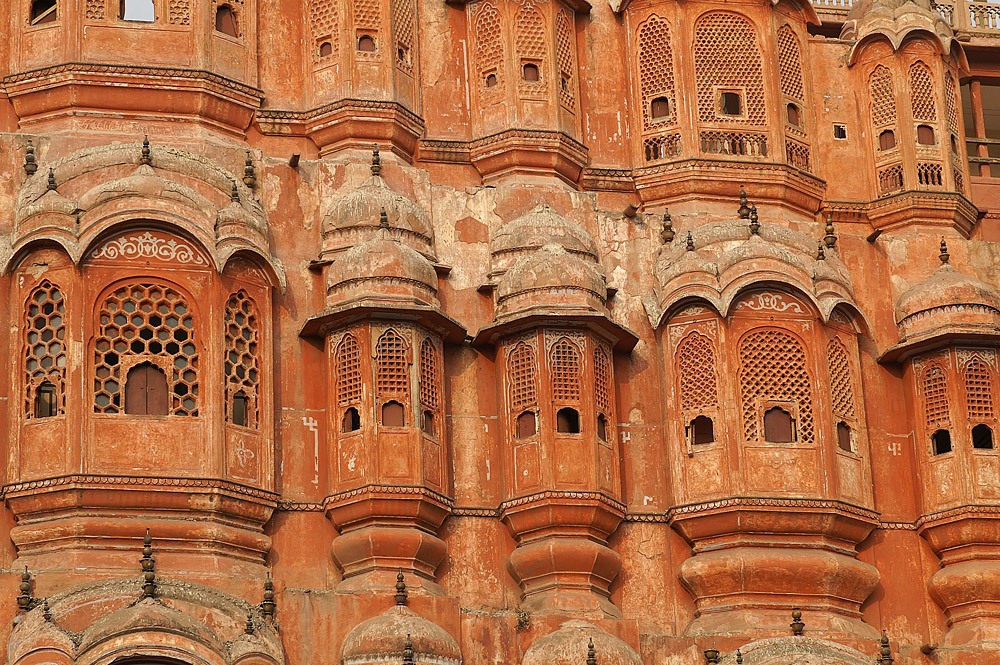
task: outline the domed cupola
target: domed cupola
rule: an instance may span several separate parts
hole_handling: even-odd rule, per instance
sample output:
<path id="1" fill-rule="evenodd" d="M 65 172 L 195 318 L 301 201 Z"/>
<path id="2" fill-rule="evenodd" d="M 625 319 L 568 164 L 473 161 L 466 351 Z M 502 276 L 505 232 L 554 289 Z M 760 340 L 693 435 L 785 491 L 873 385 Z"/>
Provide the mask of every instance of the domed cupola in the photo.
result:
<path id="1" fill-rule="evenodd" d="M 494 236 L 491 243 L 491 280 L 496 280 L 520 259 L 550 242 L 555 242 L 569 253 L 594 262 L 598 260 L 597 247 L 590 235 L 581 227 L 556 212 L 546 204 L 540 204 L 528 212 L 505 225 Z"/>
<path id="2" fill-rule="evenodd" d="M 882 36 L 889 40 L 894 49 L 898 50 L 907 36 L 915 32 L 931 35 L 937 40 L 942 53 L 949 53 L 955 37 L 951 27 L 938 10 L 933 8 L 930 0 L 863 0 L 853 6 L 848 14 L 841 32 L 841 39 L 855 42 L 849 59 L 853 62 L 856 52 L 866 39 L 875 35 Z"/>
<path id="3" fill-rule="evenodd" d="M 327 281 L 327 300 L 330 307 L 365 301 L 407 302 L 412 304 L 437 306 L 437 275 L 433 266 L 426 257 L 400 241 L 401 229 L 390 227 L 386 210 L 381 210 L 379 223 L 373 237 L 341 254 L 329 270 Z"/>
<path id="4" fill-rule="evenodd" d="M 624 641 L 605 632 L 592 623 L 576 620 L 571 620 L 566 622 L 557 630 L 539 639 L 528 649 L 523 658 L 522 665 L 577 665 L 596 661 L 604 665 L 641 665 L 642 661 L 637 652 Z"/>
<path id="5" fill-rule="evenodd" d="M 991 286 L 950 266 L 946 243 L 942 239 L 940 259 L 942 263 L 931 275 L 903 292 L 897 301 L 895 311 L 901 342 L 886 352 L 886 359 L 911 354 L 923 348 L 937 345 L 955 337 L 972 339 L 981 338 L 1000 339 L 1000 294 Z"/>
<path id="6" fill-rule="evenodd" d="M 530 311 L 543 309 L 589 313 L 606 313 L 607 288 L 604 273 L 596 262 L 586 260 L 569 252 L 556 241 L 550 241 L 534 253 L 520 259 L 501 279 L 498 287 L 497 320 L 526 315 Z"/>
<path id="7" fill-rule="evenodd" d="M 321 251 L 321 260 L 329 260 L 350 247 L 354 247 L 372 236 L 377 230 L 380 213 L 384 211 L 391 226 L 397 230 L 397 235 L 402 242 L 429 257 L 434 258 L 434 243 L 433 228 L 428 213 L 414 202 L 392 189 L 381 176 L 381 163 L 378 148 L 374 147 L 370 177 L 355 189 L 337 200 L 330 206 L 322 221 L 323 244 Z"/>
<path id="8" fill-rule="evenodd" d="M 346 637 L 342 651 L 342 665 L 373 665 L 398 661 L 439 665 L 460 665 L 462 658 L 459 646 L 455 639 L 439 626 L 420 616 L 403 604 L 396 604 L 382 614 L 358 624 Z"/>

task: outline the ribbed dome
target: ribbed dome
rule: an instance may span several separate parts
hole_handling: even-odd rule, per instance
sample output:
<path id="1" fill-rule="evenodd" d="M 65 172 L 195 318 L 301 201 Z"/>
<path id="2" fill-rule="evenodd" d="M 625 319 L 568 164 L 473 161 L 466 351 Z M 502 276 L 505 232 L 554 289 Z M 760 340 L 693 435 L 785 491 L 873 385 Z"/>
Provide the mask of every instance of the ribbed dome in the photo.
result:
<path id="1" fill-rule="evenodd" d="M 557 307 L 576 306 L 592 310 L 603 307 L 607 291 L 605 279 L 597 264 L 569 253 L 559 243 L 551 241 L 532 254 L 519 260 L 501 279 L 498 290 L 498 302 L 501 313 L 536 305 Z"/>
<path id="2" fill-rule="evenodd" d="M 557 213 L 546 204 L 540 204 L 527 213 L 503 226 L 494 236 L 491 242 L 492 266 L 492 274 L 499 274 L 510 268 L 515 262 L 526 254 L 531 253 L 550 242 L 555 242 L 569 252 L 595 261 L 599 260 L 596 244 L 589 234 L 581 227 Z"/>
<path id="3" fill-rule="evenodd" d="M 395 605 L 381 615 L 362 622 L 347 635 L 342 651 L 342 665 L 366 665 L 390 661 L 397 662 L 402 660 L 406 637 L 409 636 L 414 652 L 414 663 L 432 663 L 436 665 L 458 665 L 462 659 L 458 643 L 442 628 L 428 620 L 421 617 L 405 606 Z"/>
<path id="4" fill-rule="evenodd" d="M 222 642 L 212 630 L 202 622 L 187 614 L 169 607 L 159 600 L 153 599 L 145 599 L 137 604 L 120 609 L 105 616 L 94 623 L 83 633 L 79 651 L 84 652 L 90 647 L 114 636 L 144 630 L 148 630 L 185 635 L 196 639 L 220 652 L 224 650 Z"/>
<path id="5" fill-rule="evenodd" d="M 339 301 L 361 297 L 398 299 L 411 298 L 431 303 L 437 290 L 437 275 L 433 266 L 422 254 L 400 242 L 394 230 L 383 228 L 378 230 L 376 236 L 352 248 L 340 256 L 331 266 L 328 276 L 328 300 Z"/>
<path id="6" fill-rule="evenodd" d="M 623 641 L 605 632 L 596 626 L 587 622 L 574 620 L 564 623 L 560 629 L 538 640 L 528 649 L 523 658 L 522 665 L 580 665 L 587 662 L 589 641 L 593 640 L 596 661 L 602 665 L 642 665 L 642 661 L 636 651 Z"/>
<path id="7" fill-rule="evenodd" d="M 372 175 L 359 187 L 334 202 L 327 211 L 322 223 L 322 231 L 324 235 L 335 232 L 363 227 L 377 227 L 380 211 L 384 209 L 391 226 L 422 236 L 429 244 L 433 239 L 433 231 L 428 213 L 417 204 L 393 190 L 380 175 Z"/>
<path id="8" fill-rule="evenodd" d="M 943 264 L 932 275 L 905 291 L 898 300 L 896 306 L 896 319 L 899 324 L 912 317 L 926 311 L 953 306 L 983 307 L 1000 313 L 1000 294 L 988 284 L 956 270 L 948 264 Z"/>
<path id="9" fill-rule="evenodd" d="M 841 31 L 840 39 L 856 42 L 848 59 L 853 62 L 858 46 L 867 38 L 873 35 L 878 35 L 888 40 L 894 49 L 899 49 L 907 35 L 917 32 L 937 38 L 942 52 L 949 53 L 955 32 L 937 9 L 932 7 L 930 0 L 862 0 L 854 4 L 847 16 Z"/>

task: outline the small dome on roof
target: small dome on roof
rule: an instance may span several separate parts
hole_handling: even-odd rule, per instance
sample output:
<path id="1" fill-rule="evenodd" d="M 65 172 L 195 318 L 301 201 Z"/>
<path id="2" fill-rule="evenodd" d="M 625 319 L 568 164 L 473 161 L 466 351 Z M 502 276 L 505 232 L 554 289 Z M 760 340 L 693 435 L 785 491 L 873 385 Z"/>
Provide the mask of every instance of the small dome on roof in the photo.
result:
<path id="1" fill-rule="evenodd" d="M 862 0 L 853 5 L 846 18 L 840 34 L 840 39 L 856 42 L 848 59 L 852 62 L 857 52 L 857 47 L 867 38 L 873 35 L 878 35 L 887 39 L 894 50 L 898 50 L 907 36 L 915 32 L 920 32 L 935 37 L 943 53 L 948 53 L 955 38 L 951 27 L 941 14 L 932 5 L 931 0 Z"/>
<path id="2" fill-rule="evenodd" d="M 945 263 L 928 277 L 905 291 L 899 298 L 896 305 L 896 318 L 898 323 L 902 324 L 907 320 L 920 314 L 951 306 L 978 307 L 994 311 L 1000 315 L 1000 295 L 994 288 L 982 281 L 958 271 Z"/>
<path id="3" fill-rule="evenodd" d="M 88 648 L 114 636 L 144 630 L 148 630 L 185 635 L 213 647 L 221 652 L 224 648 L 221 640 L 209 627 L 197 619 L 185 613 L 169 607 L 158 599 L 145 599 L 134 605 L 131 605 L 111 613 L 94 622 L 84 633 L 80 645 L 80 653 L 85 652 Z"/>
<path id="4" fill-rule="evenodd" d="M 337 258 L 329 270 L 327 282 L 329 300 L 339 302 L 350 299 L 367 297 L 393 299 L 411 299 L 433 304 L 438 285 L 437 274 L 432 264 L 421 253 L 401 243 L 395 234 L 396 230 L 383 227 L 371 239 L 352 248 Z"/>
<path id="5" fill-rule="evenodd" d="M 546 204 L 541 204 L 500 228 L 491 240 L 492 267 L 494 274 L 501 273 L 509 268 L 525 254 L 533 252 L 549 242 L 555 242 L 571 254 L 581 255 L 593 261 L 598 261 L 598 252 L 596 244 L 593 239 L 583 228 L 560 215 Z"/>
<path id="6" fill-rule="evenodd" d="M 623 641 L 605 632 L 593 624 L 583 621 L 571 620 L 563 624 L 561 628 L 539 639 L 528 649 L 523 658 L 522 665 L 580 665 L 587 662 L 589 641 L 593 639 L 595 659 L 602 665 L 642 665 L 642 660 L 633 648 Z"/>
<path id="7" fill-rule="evenodd" d="M 503 275 L 498 288 L 498 314 L 534 306 L 549 306 L 557 308 L 575 307 L 598 311 L 604 309 L 607 292 L 605 277 L 597 264 L 571 254 L 559 243 L 551 241 L 532 254 L 521 259 Z"/>
<path id="8" fill-rule="evenodd" d="M 346 637 L 342 651 L 342 665 L 371 665 L 380 663 L 401 661 L 408 636 L 413 650 L 413 662 L 437 665 L 460 665 L 462 658 L 458 643 L 441 627 L 422 617 L 403 605 L 395 605 L 382 614 L 360 623 Z"/>
<path id="9" fill-rule="evenodd" d="M 372 175 L 357 188 L 334 202 L 327 211 L 322 223 L 322 233 L 327 233 L 359 227 L 376 227 L 379 214 L 384 208 L 391 226 L 423 236 L 428 241 L 433 240 L 433 232 L 429 216 L 425 210 L 415 203 L 393 190 L 380 175 Z"/>

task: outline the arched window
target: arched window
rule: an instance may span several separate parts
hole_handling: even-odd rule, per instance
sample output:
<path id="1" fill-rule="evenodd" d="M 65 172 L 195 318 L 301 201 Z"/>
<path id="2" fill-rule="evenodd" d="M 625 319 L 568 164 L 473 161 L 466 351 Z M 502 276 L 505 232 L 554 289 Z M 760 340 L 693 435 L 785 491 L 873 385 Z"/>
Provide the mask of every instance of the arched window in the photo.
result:
<path id="1" fill-rule="evenodd" d="M 238 29 L 237 16 L 235 10 L 230 5 L 222 4 L 217 7 L 215 18 L 215 30 L 219 32 L 235 38 L 239 37 Z"/>
<path id="2" fill-rule="evenodd" d="M 658 121 L 668 118 L 670 115 L 670 103 L 668 98 L 664 96 L 660 96 L 653 99 L 650 106 L 650 115 L 653 120 Z"/>
<path id="3" fill-rule="evenodd" d="M 786 115 L 788 124 L 789 124 L 795 127 L 799 127 L 801 123 L 800 110 L 796 104 L 790 103 L 786 107 Z"/>
<path id="4" fill-rule="evenodd" d="M 393 37 L 395 42 L 396 60 L 396 66 L 407 72 L 411 71 L 413 62 L 411 55 L 414 37 L 414 17 L 415 11 L 414 0 L 391 0 L 390 5 Z"/>
<path id="5" fill-rule="evenodd" d="M 131 368 L 127 374 L 125 390 L 125 413 L 132 415 L 169 415 L 169 403 L 167 381 L 164 371 L 159 367 L 149 362 L 142 362 Z"/>
<path id="6" fill-rule="evenodd" d="M 745 440 L 751 443 L 760 439 L 760 425 L 764 426 L 764 440 L 774 442 L 792 442 L 813 443 L 815 439 L 812 409 L 813 399 L 805 352 L 799 340 L 783 330 L 765 329 L 751 332 L 742 339 L 739 349 L 740 370 L 739 375 Z M 764 422 L 760 422 L 759 410 L 761 403 L 772 403 L 765 407 Z M 792 421 L 791 405 L 797 410 L 797 422 Z M 789 408 L 774 404 L 775 402 L 788 404 Z"/>
<path id="7" fill-rule="evenodd" d="M 390 400 L 382 405 L 381 411 L 382 415 L 382 425 L 385 427 L 405 427 L 405 411 L 402 404 L 394 400 Z"/>
<path id="8" fill-rule="evenodd" d="M 25 318 L 23 332 L 23 356 L 25 382 L 24 405 L 24 416 L 29 419 L 59 415 L 65 412 L 65 394 L 67 358 L 66 349 L 65 299 L 60 289 L 45 279 L 30 295 L 25 304 Z"/>
<path id="9" fill-rule="evenodd" d="M 422 414 L 422 421 L 421 426 L 423 432 L 431 436 L 436 436 L 436 430 L 434 412 L 430 410 L 425 409 Z"/>
<path id="10" fill-rule="evenodd" d="M 195 341 L 195 320 L 184 296 L 170 287 L 149 283 L 119 287 L 107 297 L 98 312 L 98 331 L 94 344 L 94 412 L 106 414 L 122 413 L 123 407 L 122 384 L 126 377 L 122 376 L 122 364 L 131 365 L 136 358 L 150 362 L 154 357 L 161 362 L 151 364 L 148 370 L 170 368 L 167 377 L 168 410 L 169 415 L 198 416 L 199 384 L 198 374 L 199 358 Z M 147 377 L 147 384 L 158 379 Z"/>
<path id="11" fill-rule="evenodd" d="M 530 411 L 524 411 L 517 417 L 516 424 L 516 436 L 518 439 L 531 437 L 535 435 L 537 431 L 537 425 L 535 412 Z"/>
<path id="12" fill-rule="evenodd" d="M 699 18 L 695 27 L 694 42 L 694 66 L 697 89 L 698 119 L 702 122 L 733 122 L 754 126 L 766 126 L 767 120 L 764 96 L 762 52 L 753 24 L 744 16 L 727 12 L 710 12 Z"/>
<path id="13" fill-rule="evenodd" d="M 600 441 L 608 442 L 608 419 L 611 414 L 611 363 L 607 352 L 599 346 L 594 351 L 594 373 L 595 395 L 595 405 L 597 413 L 597 435 Z"/>
<path id="14" fill-rule="evenodd" d="M 438 354 L 437 350 L 430 339 L 426 339 L 421 343 L 419 374 L 419 392 L 422 411 L 422 421 L 421 425 L 424 432 L 432 436 L 436 436 L 435 421 L 435 413 L 439 412 L 441 404 L 440 389 L 440 378 Z"/>
<path id="15" fill-rule="evenodd" d="M 358 38 L 357 47 L 357 51 L 365 53 L 374 53 L 376 50 L 376 43 L 374 37 L 367 35 L 363 35 Z"/>
<path id="16" fill-rule="evenodd" d="M 29 18 L 30 25 L 36 25 L 54 22 L 57 18 L 57 0 L 32 0 Z"/>
<path id="17" fill-rule="evenodd" d="M 895 124 L 897 116 L 893 84 L 891 72 L 885 67 L 880 65 L 875 68 L 869 80 L 869 91 L 871 103 L 871 112 L 873 127 L 879 127 Z"/>
<path id="18" fill-rule="evenodd" d="M 939 429 L 934 432 L 932 436 L 932 449 L 934 455 L 939 455 L 951 452 L 952 448 L 951 437 L 950 432 L 946 429 Z"/>
<path id="19" fill-rule="evenodd" d="M 559 339 L 552 347 L 550 353 L 550 363 L 552 375 L 552 390 L 553 400 L 560 402 L 579 400 L 581 385 L 581 360 L 579 351 L 574 344 L 564 337 Z"/>
<path id="20" fill-rule="evenodd" d="M 561 105 L 569 110 L 574 110 L 575 104 L 575 98 L 571 86 L 572 81 L 576 73 L 576 53 L 573 41 L 573 31 L 571 27 L 571 21 L 565 10 L 559 10 L 556 19 L 555 37 L 556 55 L 556 64 L 560 83 L 558 93 Z"/>
<path id="21" fill-rule="evenodd" d="M 318 51 L 320 57 L 325 58 L 333 55 L 334 51 L 332 42 L 328 41 L 325 41 L 320 43 Z"/>
<path id="22" fill-rule="evenodd" d="M 650 128 L 653 123 L 671 123 L 675 121 L 676 115 L 669 102 L 675 95 L 674 73 L 670 27 L 666 20 L 654 14 L 647 19 L 637 30 L 638 52 L 639 86 L 643 102 L 643 123 L 645 128 Z"/>
<path id="23" fill-rule="evenodd" d="M 944 429 L 950 426 L 950 416 L 948 403 L 946 378 L 943 370 L 938 365 L 933 365 L 925 372 L 922 382 L 922 394 L 924 406 L 926 427 L 930 430 Z"/>
<path id="24" fill-rule="evenodd" d="M 799 42 L 792 29 L 788 24 L 784 24 L 777 31 L 778 61 L 780 89 L 783 96 L 800 102 L 805 100 L 803 83 Z M 800 124 L 790 120 L 790 124 L 796 125 Z"/>
<path id="25" fill-rule="evenodd" d="M 708 408 L 714 408 L 718 405 L 715 357 L 713 345 L 710 339 L 694 331 L 686 337 L 678 346 L 676 357 L 676 365 L 679 381 L 681 408 L 687 411 L 695 411 Z"/>
<path id="26" fill-rule="evenodd" d="M 227 421 L 236 425 L 257 428 L 259 416 L 258 398 L 260 377 L 259 372 L 260 365 L 259 326 L 255 304 L 245 291 L 240 290 L 230 296 L 227 301 L 224 318 L 225 326 L 225 347 L 224 370 L 226 381 L 227 411 Z"/>
<path id="27" fill-rule="evenodd" d="M 922 62 L 916 62 L 911 67 L 909 71 L 910 96 L 912 115 L 915 120 L 937 121 L 937 104 L 934 84 L 930 69 Z"/>
<path id="28" fill-rule="evenodd" d="M 494 3 L 488 1 L 483 3 L 475 19 L 474 30 L 476 54 L 476 62 L 481 74 L 481 79 L 486 89 L 497 89 L 502 83 L 498 73 L 502 71 L 504 56 L 504 48 L 503 33 L 500 12 Z M 496 98 L 492 94 L 486 103 L 492 103 Z"/>
<path id="29" fill-rule="evenodd" d="M 597 421 L 597 435 L 599 440 L 607 442 L 608 438 L 607 429 L 608 431 L 607 419 L 604 414 L 598 414 Z"/>
<path id="30" fill-rule="evenodd" d="M 393 329 L 389 329 L 380 336 L 376 348 L 376 389 L 378 401 L 382 404 L 381 410 L 383 427 L 401 427 L 405 425 L 405 410 L 404 405 L 409 403 L 410 388 L 409 357 L 409 347 L 404 338 Z"/>
<path id="31" fill-rule="evenodd" d="M 837 423 L 837 441 L 839 449 L 849 452 L 854 452 L 853 435 L 851 428 L 847 423 L 841 421 Z"/>
<path id="32" fill-rule="evenodd" d="M 711 418 L 702 415 L 697 417 L 692 420 L 689 426 L 689 435 L 691 443 L 696 445 L 701 444 L 711 443 L 715 441 L 714 424 Z"/>
<path id="33" fill-rule="evenodd" d="M 348 433 L 360 430 L 361 426 L 360 415 L 358 409 L 354 407 L 350 407 L 346 409 L 342 418 L 342 425 L 341 429 L 342 433 Z"/>
<path id="34" fill-rule="evenodd" d="M 992 429 L 988 426 L 984 424 L 980 424 L 972 427 L 972 439 L 974 449 L 994 449 L 993 434 Z"/>
<path id="35" fill-rule="evenodd" d="M 522 63 L 522 80 L 529 83 L 539 81 L 541 77 L 538 64 L 546 59 L 548 38 L 545 23 L 538 9 L 531 0 L 519 3 L 517 14 L 514 19 L 514 41 L 515 55 Z"/>
<path id="36" fill-rule="evenodd" d="M 775 406 L 765 411 L 763 419 L 764 439 L 769 442 L 786 443 L 795 441 L 794 422 L 790 412 L 778 406 Z"/>
<path id="37" fill-rule="evenodd" d="M 309 0 L 309 15 L 312 39 L 317 46 L 317 53 L 321 59 L 334 55 L 338 48 L 340 2 L 336 0 Z"/>
<path id="38" fill-rule="evenodd" d="M 119 14 L 119 18 L 126 21 L 145 22 L 155 22 L 155 9 L 153 0 L 120 0 Z"/>
<path id="39" fill-rule="evenodd" d="M 362 389 L 362 384 L 360 364 L 361 354 L 357 338 L 351 334 L 346 334 L 338 346 L 335 357 L 336 380 L 338 405 L 343 406 L 360 404 Z"/>
<path id="40" fill-rule="evenodd" d="M 917 142 L 922 145 L 930 145 L 932 146 L 936 144 L 935 129 L 928 125 L 919 125 L 917 128 Z"/>
<path id="41" fill-rule="evenodd" d="M 559 410 L 556 415 L 557 432 L 562 433 L 576 434 L 580 433 L 580 425 L 579 412 L 572 408 L 566 407 Z"/>
<path id="42" fill-rule="evenodd" d="M 893 150 L 896 146 L 896 138 L 893 130 L 887 129 L 879 133 L 879 150 L 884 151 Z"/>
<path id="43" fill-rule="evenodd" d="M 522 68 L 522 79 L 527 82 L 538 82 L 540 79 L 540 74 L 538 66 L 533 63 L 525 63 Z"/>
<path id="44" fill-rule="evenodd" d="M 509 353 L 507 363 L 507 381 L 509 396 L 509 406 L 511 413 L 516 414 L 515 431 L 517 438 L 526 438 L 534 435 L 537 430 L 537 417 L 535 412 L 537 408 L 537 367 L 534 350 L 530 345 L 520 341 Z"/>

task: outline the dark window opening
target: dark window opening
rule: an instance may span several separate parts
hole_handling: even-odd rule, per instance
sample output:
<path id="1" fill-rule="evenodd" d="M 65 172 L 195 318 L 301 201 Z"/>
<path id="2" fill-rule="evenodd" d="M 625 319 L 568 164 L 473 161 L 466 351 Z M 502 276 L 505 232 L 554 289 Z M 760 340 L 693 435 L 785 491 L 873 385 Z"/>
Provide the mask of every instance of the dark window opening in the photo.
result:
<path id="1" fill-rule="evenodd" d="M 786 112 L 788 123 L 793 126 L 798 127 L 800 126 L 801 117 L 799 108 L 795 104 L 789 103 L 786 108 Z"/>
<path id="2" fill-rule="evenodd" d="M 922 145 L 936 145 L 935 131 L 931 126 L 925 125 L 919 125 L 917 128 L 917 142 Z"/>
<path id="3" fill-rule="evenodd" d="M 56 387 L 51 383 L 47 381 L 39 385 L 36 391 L 34 406 L 34 416 L 37 418 L 45 418 L 58 415 L 57 396 Z"/>
<path id="4" fill-rule="evenodd" d="M 153 0 L 121 0 L 120 5 L 119 18 L 126 21 L 143 22 L 155 22 L 155 10 Z"/>
<path id="5" fill-rule="evenodd" d="M 516 435 L 518 439 L 527 438 L 535 435 L 537 429 L 535 412 L 526 411 L 517 416 L 516 427 Z"/>
<path id="6" fill-rule="evenodd" d="M 405 65 L 409 65 L 409 52 L 407 48 L 403 47 L 397 47 L 397 61 Z"/>
<path id="7" fill-rule="evenodd" d="M 842 450 L 849 452 L 853 452 L 852 439 L 852 432 L 850 427 L 843 421 L 837 423 L 837 437 L 838 447 Z"/>
<path id="8" fill-rule="evenodd" d="M 764 436 L 766 442 L 787 443 L 794 441 L 794 430 L 793 421 L 790 413 L 783 408 L 775 406 L 767 410 L 764 415 Z"/>
<path id="9" fill-rule="evenodd" d="M 319 57 L 327 57 L 333 55 L 333 48 L 332 43 L 328 41 L 323 41 L 319 46 Z"/>
<path id="10" fill-rule="evenodd" d="M 657 97 L 652 100 L 651 105 L 651 115 L 652 119 L 657 120 L 665 118 L 670 115 L 670 105 L 668 97 Z"/>
<path id="11" fill-rule="evenodd" d="M 485 80 L 485 85 L 488 89 L 496 86 L 498 82 L 497 76 L 494 72 L 486 75 Z"/>
<path id="12" fill-rule="evenodd" d="M 248 412 L 249 400 L 245 393 L 239 391 L 232 397 L 232 420 L 233 424 L 241 426 L 248 426 Z"/>
<path id="13" fill-rule="evenodd" d="M 557 425 L 557 432 L 575 434 L 580 433 L 580 428 L 579 413 L 574 409 L 566 407 L 559 410 L 556 417 Z"/>
<path id="14" fill-rule="evenodd" d="M 690 422 L 690 435 L 692 444 L 703 444 L 715 442 L 714 431 L 714 424 L 711 418 L 702 415 L 697 417 Z"/>
<path id="15" fill-rule="evenodd" d="M 531 82 L 538 82 L 540 79 L 540 72 L 537 65 L 530 63 L 525 63 L 522 68 L 522 77 L 524 81 Z"/>
<path id="16" fill-rule="evenodd" d="M 934 432 L 932 436 L 932 447 L 934 455 L 939 455 L 951 452 L 952 448 L 950 433 L 948 430 L 941 429 Z"/>
<path id="17" fill-rule="evenodd" d="M 372 53 L 376 51 L 376 43 L 374 38 L 368 35 L 363 35 L 358 39 L 357 48 L 358 51 L 363 52 Z"/>
<path id="18" fill-rule="evenodd" d="M 34 0 L 31 5 L 30 18 L 30 24 L 35 25 L 53 22 L 57 19 L 57 0 Z"/>
<path id="19" fill-rule="evenodd" d="M 568 75 L 562 74 L 560 78 L 561 89 L 564 91 L 568 91 L 569 89 L 570 79 Z"/>
<path id="20" fill-rule="evenodd" d="M 234 37 L 238 37 L 236 17 L 234 10 L 229 5 L 220 5 L 216 10 L 215 29 L 224 34 Z"/>
<path id="21" fill-rule="evenodd" d="M 597 418 L 597 432 L 598 438 L 602 441 L 607 441 L 607 417 L 603 414 L 599 414 Z"/>
<path id="22" fill-rule="evenodd" d="M 879 149 L 882 151 L 890 150 L 896 147 L 896 141 L 894 133 L 892 130 L 884 130 L 879 135 Z"/>
<path id="23" fill-rule="evenodd" d="M 422 416 L 422 428 L 423 432 L 431 436 L 435 436 L 435 421 L 433 412 L 429 410 L 424 410 Z"/>
<path id="24" fill-rule="evenodd" d="M 384 403 L 381 410 L 382 416 L 382 424 L 386 427 L 401 427 L 405 426 L 404 410 L 403 405 L 395 401 L 391 401 Z"/>
<path id="25" fill-rule="evenodd" d="M 990 427 L 984 424 L 979 424 L 972 428 L 972 433 L 973 447 L 976 449 L 994 449 L 993 437 L 993 433 Z"/>
<path id="26" fill-rule="evenodd" d="M 133 415 L 167 415 L 169 411 L 167 381 L 163 370 L 145 361 L 130 369 L 127 376 L 125 390 L 125 413 Z"/>
<path id="27" fill-rule="evenodd" d="M 347 433 L 360 430 L 361 424 L 359 411 L 354 407 L 349 407 L 345 412 L 342 418 L 342 433 Z"/>
<path id="28" fill-rule="evenodd" d="M 722 92 L 720 100 L 720 112 L 725 115 L 737 116 L 742 115 L 742 102 L 740 94 L 733 92 Z"/>
<path id="29" fill-rule="evenodd" d="M 950 138 L 951 144 L 951 148 L 952 152 L 956 155 L 960 153 L 959 145 L 957 137 L 953 133 Z"/>
<path id="30" fill-rule="evenodd" d="M 840 124 L 835 124 L 833 130 L 834 128 L 834 139 L 847 139 L 847 132 L 846 125 Z"/>

